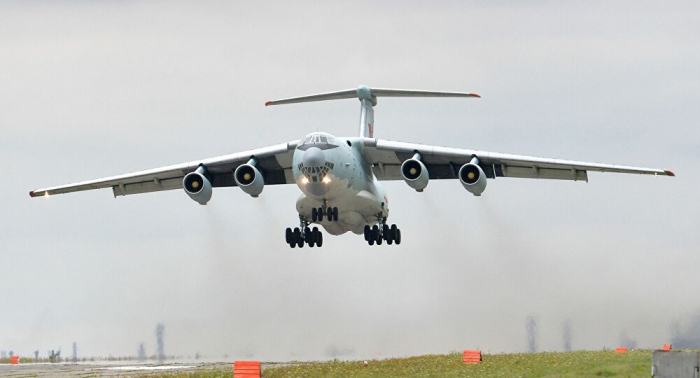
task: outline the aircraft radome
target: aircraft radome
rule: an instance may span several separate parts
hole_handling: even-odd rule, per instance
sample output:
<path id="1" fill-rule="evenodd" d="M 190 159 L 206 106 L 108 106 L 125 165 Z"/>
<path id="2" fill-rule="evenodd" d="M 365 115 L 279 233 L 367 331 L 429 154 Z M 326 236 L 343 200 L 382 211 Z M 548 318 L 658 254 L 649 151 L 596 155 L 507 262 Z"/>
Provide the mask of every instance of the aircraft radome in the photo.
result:
<path id="1" fill-rule="evenodd" d="M 374 108 L 379 97 L 481 97 L 472 93 L 383 89 L 360 86 L 355 89 L 266 102 L 265 106 L 317 101 L 358 98 L 361 104 L 359 135 L 354 137 L 335 137 L 325 132 L 313 132 L 299 140 L 212 158 L 127 174 L 31 191 L 30 196 L 35 197 L 111 187 L 115 197 L 158 191 L 181 189 L 193 200 L 204 206 L 210 201 L 214 188 L 237 186 L 252 197 L 258 197 L 266 185 L 296 184 L 303 193 L 296 203 L 300 227 L 286 229 L 285 240 L 290 247 L 323 246 L 323 235 L 314 224 L 319 224 L 330 234 L 339 235 L 349 231 L 363 235 L 368 244 L 401 244 L 401 231 L 394 225 L 388 225 L 389 203 L 379 181 L 403 180 L 416 191 L 422 192 L 432 180 L 455 179 L 473 195 L 480 196 L 486 188 L 488 179 L 504 177 L 588 181 L 588 171 L 644 174 L 674 176 L 673 171 L 667 170 L 534 157 L 392 141 L 374 138 Z"/>

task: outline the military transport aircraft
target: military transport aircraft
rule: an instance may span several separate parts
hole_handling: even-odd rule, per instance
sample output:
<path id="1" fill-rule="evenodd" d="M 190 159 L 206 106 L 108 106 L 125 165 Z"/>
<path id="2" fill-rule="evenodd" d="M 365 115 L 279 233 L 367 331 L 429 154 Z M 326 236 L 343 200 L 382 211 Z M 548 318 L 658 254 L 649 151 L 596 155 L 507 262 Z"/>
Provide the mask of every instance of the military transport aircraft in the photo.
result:
<path id="1" fill-rule="evenodd" d="M 182 188 L 190 198 L 204 206 L 212 197 L 213 188 L 237 186 L 253 197 L 259 197 L 265 185 L 296 184 L 302 193 L 296 203 L 300 227 L 286 229 L 285 240 L 290 247 L 323 246 L 323 234 L 312 224 L 320 224 L 329 234 L 338 235 L 351 231 L 363 235 L 368 244 L 401 244 L 401 231 L 394 225 L 388 225 L 389 201 L 379 182 L 385 180 L 403 180 L 413 189 L 421 193 L 431 180 L 457 179 L 466 190 L 479 197 L 486 189 L 487 179 L 502 177 L 587 181 L 589 171 L 675 176 L 672 171 L 666 170 L 534 157 L 400 142 L 374 138 L 374 109 L 378 97 L 481 97 L 472 93 L 383 89 L 361 86 L 353 89 L 266 102 L 265 106 L 340 99 L 358 98 L 361 104 L 359 136 L 342 138 L 322 132 L 311 133 L 299 140 L 232 154 L 116 176 L 30 191 L 30 196 L 35 197 L 111 187 L 114 197 Z"/>

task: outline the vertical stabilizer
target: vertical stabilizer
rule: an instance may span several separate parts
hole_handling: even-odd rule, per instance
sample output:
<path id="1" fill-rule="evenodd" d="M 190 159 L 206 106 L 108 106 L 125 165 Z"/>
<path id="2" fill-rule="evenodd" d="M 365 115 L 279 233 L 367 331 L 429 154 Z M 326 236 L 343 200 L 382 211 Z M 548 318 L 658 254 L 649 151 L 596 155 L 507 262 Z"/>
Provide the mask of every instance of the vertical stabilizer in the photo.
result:
<path id="1" fill-rule="evenodd" d="M 373 97 L 370 88 L 366 86 L 359 86 L 357 90 L 357 94 L 361 104 L 361 108 L 359 134 L 360 137 L 374 138 L 374 111 L 373 106 L 377 104 L 376 97 Z"/>

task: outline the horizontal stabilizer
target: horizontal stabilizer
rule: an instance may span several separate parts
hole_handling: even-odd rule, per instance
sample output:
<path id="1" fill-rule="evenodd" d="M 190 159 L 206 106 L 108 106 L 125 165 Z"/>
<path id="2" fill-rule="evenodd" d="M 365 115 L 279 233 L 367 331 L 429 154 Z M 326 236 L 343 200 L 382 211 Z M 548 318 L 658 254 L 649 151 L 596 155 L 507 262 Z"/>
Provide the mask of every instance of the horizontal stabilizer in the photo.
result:
<path id="1" fill-rule="evenodd" d="M 364 86 L 360 86 L 356 89 L 353 89 L 291 98 L 269 101 L 265 103 L 266 106 L 273 105 L 321 101 L 354 98 L 369 100 L 376 105 L 376 97 L 471 97 L 480 98 L 479 94 L 462 92 L 449 92 L 431 91 L 371 88 Z"/>

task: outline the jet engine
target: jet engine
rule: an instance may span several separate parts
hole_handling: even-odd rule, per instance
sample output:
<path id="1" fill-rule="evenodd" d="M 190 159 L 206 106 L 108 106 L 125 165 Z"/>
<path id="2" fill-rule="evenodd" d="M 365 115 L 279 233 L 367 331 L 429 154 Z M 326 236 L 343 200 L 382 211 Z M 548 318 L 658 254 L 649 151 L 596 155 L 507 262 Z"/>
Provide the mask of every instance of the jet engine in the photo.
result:
<path id="1" fill-rule="evenodd" d="M 206 205 L 212 196 L 212 187 L 211 183 L 207 177 L 206 169 L 201 165 L 197 170 L 186 175 L 183 179 L 183 188 L 190 198 L 202 205 Z"/>
<path id="2" fill-rule="evenodd" d="M 401 166 L 401 172 L 405 182 L 416 191 L 421 192 L 425 189 L 429 182 L 429 174 L 427 169 L 424 164 L 420 160 L 420 154 L 416 153 L 413 158 L 404 161 Z"/>
<path id="3" fill-rule="evenodd" d="M 264 186 L 264 180 L 260 171 L 255 167 L 253 158 L 247 164 L 239 165 L 234 172 L 234 179 L 237 185 L 245 192 L 253 197 L 258 197 L 263 190 Z"/>
<path id="4" fill-rule="evenodd" d="M 478 164 L 478 160 L 475 156 L 471 162 L 464 165 L 460 168 L 458 176 L 460 181 L 464 187 L 466 189 L 476 196 L 480 196 L 486 188 L 487 183 L 487 179 L 485 174 L 481 167 Z"/>

